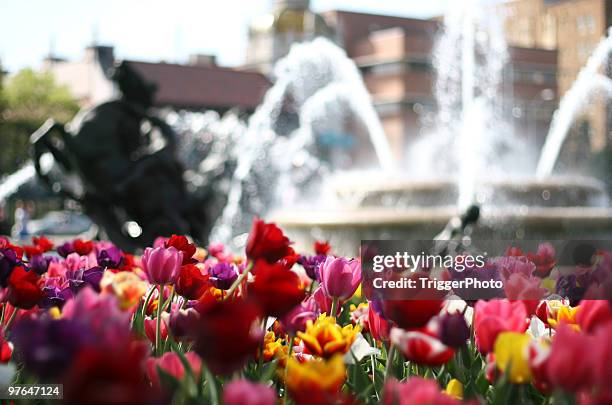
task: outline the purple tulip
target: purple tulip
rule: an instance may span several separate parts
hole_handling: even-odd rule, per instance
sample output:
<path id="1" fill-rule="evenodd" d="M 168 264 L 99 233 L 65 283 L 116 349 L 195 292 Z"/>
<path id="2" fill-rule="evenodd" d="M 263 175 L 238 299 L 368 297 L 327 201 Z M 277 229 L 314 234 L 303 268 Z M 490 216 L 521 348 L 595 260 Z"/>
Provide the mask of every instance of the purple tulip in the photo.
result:
<path id="1" fill-rule="evenodd" d="M 146 248 L 141 260 L 143 269 L 151 283 L 161 285 L 170 284 L 174 282 L 179 274 L 184 254 L 173 247 L 163 248 L 165 247 L 158 247 L 156 248 Z"/>
<path id="2" fill-rule="evenodd" d="M 70 254 L 75 252 L 75 250 L 74 246 L 72 242 L 65 242 L 65 243 L 57 247 L 56 250 L 58 254 L 65 258 Z"/>
<path id="3" fill-rule="evenodd" d="M 349 260 L 341 257 L 337 258 L 331 257 L 327 257 L 325 261 L 319 266 L 319 272 L 321 281 L 324 291 L 328 296 L 345 300 L 351 297 L 355 292 L 361 282 L 361 268 L 359 260 L 353 259 Z"/>
<path id="4" fill-rule="evenodd" d="M 213 284 L 216 288 L 224 290 L 228 290 L 234 282 L 237 279 L 238 275 L 233 265 L 229 263 L 222 262 L 216 264 L 211 268 L 210 273 L 210 279 Z"/>
<path id="5" fill-rule="evenodd" d="M 302 256 L 298 259 L 298 263 L 304 268 L 308 276 L 313 280 L 319 281 L 320 277 L 319 272 L 319 268 L 320 264 L 326 260 L 327 256 L 325 255 L 315 255 L 313 256 Z"/>
<path id="6" fill-rule="evenodd" d="M 470 331 L 463 314 L 456 313 L 442 316 L 439 321 L 439 325 L 438 336 L 441 342 L 450 347 L 457 348 L 464 346 L 470 335 Z"/>
<path id="7" fill-rule="evenodd" d="M 169 318 L 169 327 L 172 333 L 172 336 L 178 340 L 182 341 L 187 340 L 193 340 L 196 327 L 200 319 L 200 314 L 193 308 L 189 308 L 187 309 L 183 309 L 171 312 Z"/>
<path id="8" fill-rule="evenodd" d="M 316 302 L 313 300 L 308 300 L 293 308 L 288 314 L 283 317 L 281 321 L 287 332 L 295 335 L 299 331 L 305 331 L 307 322 L 310 320 L 314 322 L 318 315 Z"/>
<path id="9" fill-rule="evenodd" d="M 0 287 L 7 287 L 7 281 L 15 266 L 19 265 L 21 263 L 17 258 L 16 253 L 12 249 L 6 248 L 2 248 L 0 251 Z"/>
<path id="10" fill-rule="evenodd" d="M 40 254 L 38 255 L 34 255 L 30 260 L 30 265 L 31 269 L 35 271 L 37 274 L 41 275 L 48 271 L 49 264 L 53 261 L 57 261 L 57 258 Z"/>
<path id="11" fill-rule="evenodd" d="M 98 250 L 97 257 L 98 265 L 108 268 L 118 268 L 121 264 L 123 257 L 121 250 L 113 245 L 109 246 Z"/>
<path id="12" fill-rule="evenodd" d="M 96 266 L 86 270 L 67 271 L 66 275 L 70 285 L 71 290 L 76 294 L 80 289 L 88 285 L 96 292 L 100 292 L 100 282 L 102 278 L 104 271 L 103 267 Z"/>

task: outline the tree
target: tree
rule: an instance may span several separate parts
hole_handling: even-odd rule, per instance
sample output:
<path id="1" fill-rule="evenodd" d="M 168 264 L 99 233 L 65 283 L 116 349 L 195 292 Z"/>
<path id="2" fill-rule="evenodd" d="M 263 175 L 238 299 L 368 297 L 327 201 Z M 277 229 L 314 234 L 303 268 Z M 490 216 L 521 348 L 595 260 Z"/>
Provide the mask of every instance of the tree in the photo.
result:
<path id="1" fill-rule="evenodd" d="M 29 136 L 48 118 L 52 118 L 60 122 L 68 122 L 79 109 L 77 102 L 66 87 L 58 85 L 50 72 L 36 72 L 31 69 L 24 69 L 13 76 L 7 78 L 0 90 L 0 143 L 2 147 L 2 153 L 0 153 L 0 177 L 13 172 L 23 165 L 29 158 Z M 0 83 L 4 82 L 0 77 Z"/>

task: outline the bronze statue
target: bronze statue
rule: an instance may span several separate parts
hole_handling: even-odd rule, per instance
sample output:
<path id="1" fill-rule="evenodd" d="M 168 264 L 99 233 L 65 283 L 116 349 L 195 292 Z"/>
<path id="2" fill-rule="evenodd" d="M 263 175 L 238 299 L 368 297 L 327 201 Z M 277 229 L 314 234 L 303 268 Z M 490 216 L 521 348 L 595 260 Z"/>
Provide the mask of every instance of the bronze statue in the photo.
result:
<path id="1" fill-rule="evenodd" d="M 31 136 L 35 166 L 39 176 L 57 192 L 80 203 L 86 213 L 106 232 L 107 236 L 123 249 L 131 250 L 151 244 L 155 237 L 174 233 L 191 235 L 200 242 L 209 226 L 202 211 L 202 201 L 197 201 L 187 193 L 183 177 L 183 169 L 175 154 L 177 141 L 175 133 L 169 125 L 149 112 L 156 89 L 154 84 L 147 82 L 127 63 L 121 63 L 115 67 L 111 77 L 116 83 L 121 93 L 119 98 L 80 112 L 70 124 L 65 126 L 49 120 Z M 44 152 L 51 152 L 64 177 L 73 173 L 83 183 L 80 192 L 51 179 L 48 174 L 43 172 L 40 161 Z M 153 137 L 162 138 L 164 146 L 153 151 Z"/>

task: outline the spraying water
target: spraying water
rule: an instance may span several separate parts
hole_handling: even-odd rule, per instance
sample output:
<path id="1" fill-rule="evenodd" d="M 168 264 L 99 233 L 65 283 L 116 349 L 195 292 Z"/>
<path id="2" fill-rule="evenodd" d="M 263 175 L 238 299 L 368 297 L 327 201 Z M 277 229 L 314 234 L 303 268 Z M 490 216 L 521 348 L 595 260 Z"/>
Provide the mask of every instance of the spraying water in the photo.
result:
<path id="1" fill-rule="evenodd" d="M 25 165 L 20 169 L 14 173 L 5 178 L 3 182 L 0 185 L 0 201 L 4 201 L 8 197 L 17 191 L 19 187 L 26 183 L 33 178 L 36 174 L 34 166 L 31 162 Z"/>
<path id="2" fill-rule="evenodd" d="M 211 240 L 220 241 L 238 247 L 242 245 L 255 215 L 263 216 L 277 204 L 288 205 L 312 192 L 324 176 L 349 159 L 338 158 L 346 154 L 335 144 L 360 142 L 359 133 L 365 133 L 365 138 L 383 170 L 395 167 L 395 159 L 359 72 L 354 63 L 346 56 L 345 52 L 327 39 L 318 38 L 311 42 L 294 45 L 288 55 L 277 63 L 274 71 L 276 82 L 266 95 L 263 102 L 250 119 L 248 129 L 239 141 L 240 154 L 229 192 L 227 204 L 211 235 Z M 334 146 L 322 145 L 325 138 L 330 138 Z"/>
<path id="3" fill-rule="evenodd" d="M 605 66 L 612 48 L 612 27 L 607 36 L 601 40 L 583 68 L 578 75 L 577 79 L 563 97 L 557 110 L 554 114 L 548 134 L 540 156 L 536 171 L 536 177 L 543 178 L 550 176 L 553 170 L 563 144 L 576 117 L 583 111 L 595 94 L 603 91 L 606 98 L 612 97 L 612 80 L 598 71 Z"/>
<path id="4" fill-rule="evenodd" d="M 449 173 L 458 173 L 458 207 L 461 211 L 473 202 L 477 178 L 486 167 L 488 171 L 494 170 L 499 164 L 496 158 L 502 145 L 508 142 L 509 134 L 504 130 L 503 120 L 500 118 L 502 107 L 499 89 L 503 76 L 503 70 L 508 58 L 508 50 L 501 25 L 495 16 L 485 12 L 480 8 L 475 0 L 454 1 L 445 15 L 442 33 L 433 55 L 434 67 L 437 73 L 434 91 L 438 108 L 435 133 L 439 143 L 446 147 L 436 147 L 429 138 L 420 145 L 418 154 L 433 154 L 427 167 L 436 167 L 442 159 L 446 164 L 445 170 Z"/>

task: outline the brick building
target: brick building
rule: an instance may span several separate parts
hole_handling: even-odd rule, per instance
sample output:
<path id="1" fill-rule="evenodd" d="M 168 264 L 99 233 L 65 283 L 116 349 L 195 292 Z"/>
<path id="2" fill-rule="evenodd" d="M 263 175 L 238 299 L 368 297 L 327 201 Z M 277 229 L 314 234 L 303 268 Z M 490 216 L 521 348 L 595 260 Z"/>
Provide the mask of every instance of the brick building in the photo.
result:
<path id="1" fill-rule="evenodd" d="M 261 73 L 217 66 L 214 57 L 207 55 L 193 55 L 187 64 L 159 63 L 128 61 L 144 78 L 156 84 L 155 106 L 161 108 L 166 107 L 191 110 L 214 110 L 221 113 L 233 108 L 246 112 L 253 112 L 260 103 L 270 84 L 269 80 Z M 106 46 L 91 46 L 86 49 L 83 58 L 77 61 L 67 61 L 55 58 L 48 58 L 44 61 L 43 69 L 51 71 L 59 84 L 67 85 L 82 107 L 89 107 L 114 97 L 117 91 L 113 83 L 109 78 L 109 71 L 115 62 L 113 48 Z"/>
<path id="2" fill-rule="evenodd" d="M 518 46 L 556 49 L 558 53 L 557 82 L 558 95 L 562 96 L 570 87 L 596 46 L 612 23 L 612 0 L 512 0 L 500 6 L 507 18 L 505 28 L 509 42 Z M 612 139 L 612 132 L 609 124 L 611 117 L 606 117 L 610 112 L 609 106 L 602 98 L 595 101 L 585 114 L 575 123 L 575 127 L 566 149 L 575 154 L 582 144 L 590 144 L 592 150 L 599 151 Z"/>
<path id="3" fill-rule="evenodd" d="M 426 20 L 333 10 L 321 14 L 326 28 L 317 27 L 347 51 L 348 56 L 353 59 L 362 72 L 366 86 L 372 95 L 373 101 L 394 150 L 401 156 L 407 143 L 420 135 L 425 114 L 435 109 L 432 87 L 435 79 L 432 67 L 432 54 L 441 24 L 437 19 Z M 508 105 L 508 116 L 514 117 L 512 124 L 522 132 L 542 133 L 548 125 L 556 104 L 556 72 L 557 54 L 555 50 L 517 46 L 510 48 L 510 63 L 504 77 L 505 93 L 511 94 L 515 104 Z M 250 29 L 251 37 L 246 67 L 266 66 L 262 61 L 267 56 L 271 64 L 284 54 L 273 49 L 274 41 L 261 42 L 262 35 L 272 39 L 279 30 L 275 25 L 279 20 L 273 17 L 283 14 L 283 7 L 300 8 L 302 15 L 309 15 L 308 0 L 293 1 L 281 0 L 276 3 L 273 16 L 268 19 L 269 25 L 264 29 L 259 25 Z M 313 36 L 313 32 L 303 32 L 314 27 L 301 24 L 293 24 L 291 36 L 295 38 L 306 38 Z M 289 29 L 285 24 L 283 36 Z"/>

